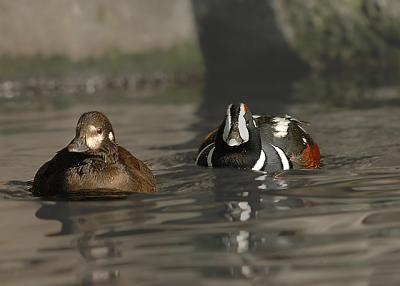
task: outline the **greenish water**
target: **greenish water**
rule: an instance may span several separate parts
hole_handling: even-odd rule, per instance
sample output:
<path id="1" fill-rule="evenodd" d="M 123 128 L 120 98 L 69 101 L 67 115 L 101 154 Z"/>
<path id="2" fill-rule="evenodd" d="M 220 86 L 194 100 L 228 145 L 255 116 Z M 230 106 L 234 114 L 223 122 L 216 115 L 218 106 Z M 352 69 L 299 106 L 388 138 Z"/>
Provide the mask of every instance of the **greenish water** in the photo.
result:
<path id="1" fill-rule="evenodd" d="M 344 80 L 311 78 L 292 86 L 285 83 L 267 83 L 262 88 L 233 86 L 228 88 L 233 93 L 222 93 L 218 88 L 189 86 L 184 88 L 128 89 L 107 87 L 88 94 L 80 89 L 66 93 L 62 88 L 56 96 L 44 89 L 31 94 L 22 89 L 17 96 L 0 97 L 0 277 L 3 285 L 313 285 L 398 285 L 399 277 L 397 266 L 400 261 L 400 194 L 399 89 L 395 81 L 346 84 Z M 74 135 L 76 122 L 80 114 L 89 110 L 101 110 L 112 120 L 118 142 L 151 166 L 157 177 L 159 193 L 155 195 L 133 195 L 121 200 L 47 201 L 32 197 L 27 189 L 38 167 L 69 142 Z M 312 124 L 307 127 L 321 148 L 324 165 L 320 170 L 296 170 L 272 178 L 262 173 L 223 169 L 207 169 L 193 165 L 197 147 L 206 132 L 222 120 L 226 103 L 240 100 L 248 102 L 255 113 L 290 114 Z"/>

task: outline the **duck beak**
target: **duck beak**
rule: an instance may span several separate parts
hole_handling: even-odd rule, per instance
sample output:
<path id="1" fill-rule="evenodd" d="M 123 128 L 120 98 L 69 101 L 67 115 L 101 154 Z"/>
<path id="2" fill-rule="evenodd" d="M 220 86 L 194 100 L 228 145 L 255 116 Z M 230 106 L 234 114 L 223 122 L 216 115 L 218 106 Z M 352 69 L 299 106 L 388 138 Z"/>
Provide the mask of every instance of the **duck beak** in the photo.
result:
<path id="1" fill-rule="evenodd" d="M 67 147 L 68 151 L 70 152 L 74 152 L 81 153 L 85 152 L 89 150 L 89 148 L 86 144 L 85 139 L 81 137 L 75 137 L 72 141 Z"/>
<path id="2" fill-rule="evenodd" d="M 226 142 L 228 146 L 238 146 L 248 141 L 248 131 L 246 127 L 243 127 L 246 129 L 241 130 L 239 125 L 235 124 L 235 125 L 230 127 L 226 126 L 225 127 L 223 137 L 224 141 Z M 241 135 L 243 134 L 244 136 Z"/>
<path id="3" fill-rule="evenodd" d="M 243 138 L 241 138 L 239 130 L 236 128 L 232 128 L 229 133 L 229 134 L 226 139 L 226 142 L 228 146 L 238 146 L 245 142 L 244 141 Z"/>

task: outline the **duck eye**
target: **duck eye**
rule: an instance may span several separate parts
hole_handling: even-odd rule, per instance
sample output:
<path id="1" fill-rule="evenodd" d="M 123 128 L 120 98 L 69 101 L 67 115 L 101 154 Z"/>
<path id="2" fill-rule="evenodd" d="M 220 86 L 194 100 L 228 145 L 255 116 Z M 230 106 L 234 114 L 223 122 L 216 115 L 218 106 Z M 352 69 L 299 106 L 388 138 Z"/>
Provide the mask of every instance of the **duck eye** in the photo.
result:
<path id="1" fill-rule="evenodd" d="M 102 129 L 100 128 L 97 129 L 97 134 L 102 134 Z"/>

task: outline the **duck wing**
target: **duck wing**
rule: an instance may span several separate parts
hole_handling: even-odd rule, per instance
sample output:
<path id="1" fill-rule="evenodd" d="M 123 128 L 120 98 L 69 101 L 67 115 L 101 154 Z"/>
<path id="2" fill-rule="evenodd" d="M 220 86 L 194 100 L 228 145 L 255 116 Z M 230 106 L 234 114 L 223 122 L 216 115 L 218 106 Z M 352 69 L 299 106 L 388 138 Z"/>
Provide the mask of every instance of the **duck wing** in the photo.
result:
<path id="1" fill-rule="evenodd" d="M 137 192 L 148 193 L 156 192 L 156 183 L 155 178 L 151 171 L 144 162 L 134 156 L 128 151 L 124 147 L 118 146 L 119 157 L 121 162 L 128 170 L 132 180 L 134 181 L 137 186 Z"/>
<path id="2" fill-rule="evenodd" d="M 306 122 L 298 120 L 287 115 L 283 117 L 276 117 L 265 115 L 255 115 L 254 119 L 257 125 L 260 130 L 263 147 L 270 144 L 281 149 L 287 156 L 294 167 L 305 168 L 316 168 L 320 166 L 320 155 L 318 146 L 306 131 L 303 126 L 307 124 Z"/>
<path id="3" fill-rule="evenodd" d="M 36 173 L 34 179 L 32 189 L 33 194 L 38 195 L 52 195 L 61 192 L 63 187 L 62 184 L 63 180 L 61 180 L 65 171 L 70 168 L 79 165 L 85 158 L 85 156 L 79 153 L 74 153 L 68 152 L 67 147 L 65 147 L 56 153 L 56 154 L 53 158 L 42 165 Z"/>
<path id="4" fill-rule="evenodd" d="M 202 151 L 206 146 L 210 145 L 210 144 L 215 142 L 215 139 L 219 128 L 215 128 L 209 133 L 207 135 L 200 146 L 198 150 L 198 152 Z"/>

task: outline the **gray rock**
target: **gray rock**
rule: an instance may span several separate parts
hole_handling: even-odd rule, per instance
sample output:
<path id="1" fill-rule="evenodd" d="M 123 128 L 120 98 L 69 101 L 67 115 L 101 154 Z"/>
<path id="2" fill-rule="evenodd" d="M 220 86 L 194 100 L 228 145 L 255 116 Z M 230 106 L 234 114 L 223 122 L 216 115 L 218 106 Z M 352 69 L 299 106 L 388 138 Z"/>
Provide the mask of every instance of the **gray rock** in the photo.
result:
<path id="1" fill-rule="evenodd" d="M 317 69 L 332 69 L 345 67 L 386 66 L 398 66 L 400 56 L 400 1 L 392 0 L 309 0 L 305 1 L 291 0 L 218 0 L 192 0 L 198 28 L 200 40 L 209 74 L 212 79 L 217 74 L 229 77 L 253 79 L 261 74 L 266 77 L 284 74 L 302 75 L 308 68 Z"/>

